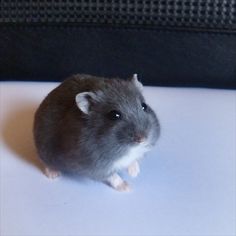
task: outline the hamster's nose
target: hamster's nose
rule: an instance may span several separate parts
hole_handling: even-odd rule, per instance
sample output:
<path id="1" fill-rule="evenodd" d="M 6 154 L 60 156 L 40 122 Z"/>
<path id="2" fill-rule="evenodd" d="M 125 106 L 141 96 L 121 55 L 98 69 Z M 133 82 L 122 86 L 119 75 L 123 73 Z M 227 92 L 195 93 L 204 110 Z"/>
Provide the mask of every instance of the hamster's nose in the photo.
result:
<path id="1" fill-rule="evenodd" d="M 144 135 L 140 134 L 136 134 L 134 137 L 134 142 L 139 143 L 140 143 L 144 142 L 146 138 L 145 137 Z"/>

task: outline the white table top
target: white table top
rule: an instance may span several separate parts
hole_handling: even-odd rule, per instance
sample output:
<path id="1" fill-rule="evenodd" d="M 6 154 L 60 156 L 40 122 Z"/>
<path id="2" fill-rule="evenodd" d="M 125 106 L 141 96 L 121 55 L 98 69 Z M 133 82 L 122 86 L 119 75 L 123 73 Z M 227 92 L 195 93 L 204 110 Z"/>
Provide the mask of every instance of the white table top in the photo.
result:
<path id="1" fill-rule="evenodd" d="M 169 235 L 193 236 L 219 235 L 223 236 L 236 235 L 236 92 L 223 90 L 161 88 L 145 87 L 144 92 L 148 102 L 158 114 L 162 128 L 162 135 L 157 146 L 153 149 L 141 163 L 141 173 L 136 179 L 132 179 L 124 173 L 124 177 L 131 183 L 133 189 L 131 193 L 120 193 L 102 184 L 88 180 L 80 180 L 63 176 L 55 180 L 49 180 L 41 172 L 32 139 L 32 130 L 33 114 L 39 103 L 47 93 L 58 84 L 55 83 L 11 82 L 0 82 L 0 125 L 1 129 L 0 156 L 0 236 L 23 236 L 106 235 Z"/>

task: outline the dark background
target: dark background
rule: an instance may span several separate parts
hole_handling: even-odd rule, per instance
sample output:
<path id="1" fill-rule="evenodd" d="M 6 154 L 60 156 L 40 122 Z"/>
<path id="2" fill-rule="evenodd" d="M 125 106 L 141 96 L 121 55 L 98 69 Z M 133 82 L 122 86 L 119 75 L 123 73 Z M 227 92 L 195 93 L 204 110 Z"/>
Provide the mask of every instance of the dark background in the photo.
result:
<path id="1" fill-rule="evenodd" d="M 234 0 L 219 1 L 213 0 L 191 0 L 143 1 L 105 1 L 99 0 L 91 1 L 59 0 L 55 1 L 12 1 L 2 0 L 0 11 L 0 80 L 25 80 L 60 81 L 73 74 L 80 73 L 87 73 L 95 75 L 111 77 L 116 76 L 124 78 L 128 77 L 137 72 L 144 84 L 149 85 L 202 87 L 223 88 L 236 88 L 236 9 Z"/>

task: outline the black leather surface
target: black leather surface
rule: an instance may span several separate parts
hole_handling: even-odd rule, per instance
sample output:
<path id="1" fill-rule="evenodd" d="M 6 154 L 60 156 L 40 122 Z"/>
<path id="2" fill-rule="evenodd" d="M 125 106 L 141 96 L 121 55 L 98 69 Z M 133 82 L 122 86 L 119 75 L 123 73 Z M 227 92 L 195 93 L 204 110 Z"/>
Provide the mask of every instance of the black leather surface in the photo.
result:
<path id="1" fill-rule="evenodd" d="M 79 27 L 39 26 L 35 27 L 25 26 L 9 26 L 5 27 L 0 27 L 0 80 L 61 80 L 70 75 L 76 73 L 86 73 L 103 76 L 114 76 L 127 77 L 137 72 L 145 85 L 177 86 L 209 87 L 224 88 L 236 88 L 236 34 L 200 32 L 188 31 L 175 31 L 152 29 L 134 29 L 114 27 Z"/>
<path id="2" fill-rule="evenodd" d="M 143 80 L 144 84 L 151 85 L 176 86 L 192 86 L 224 88 L 236 88 L 236 0 L 230 0 L 128 0 L 113 0 L 109 1 L 99 0 L 84 1 L 80 0 L 1 0 L 0 5 L 0 80 L 61 80 L 75 73 L 88 73 L 103 76 L 114 76 L 127 77 L 134 73 L 138 73 Z"/>
<path id="3" fill-rule="evenodd" d="M 97 25 L 111 25 L 143 27 L 145 26 L 178 28 L 205 29 L 222 29 L 231 30 L 236 29 L 236 0 L 127 0 L 68 0 L 1 0 L 0 23 L 35 24 L 46 24 L 50 23 L 57 24 L 67 23 Z"/>

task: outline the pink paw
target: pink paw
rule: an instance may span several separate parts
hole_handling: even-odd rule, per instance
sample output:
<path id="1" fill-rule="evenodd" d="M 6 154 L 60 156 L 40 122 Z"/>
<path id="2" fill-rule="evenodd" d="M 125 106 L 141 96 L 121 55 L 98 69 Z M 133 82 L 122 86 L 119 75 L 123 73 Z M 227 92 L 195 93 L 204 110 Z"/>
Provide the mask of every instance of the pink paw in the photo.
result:
<path id="1" fill-rule="evenodd" d="M 121 178 L 117 173 L 115 173 L 109 177 L 106 182 L 112 187 L 116 190 L 122 192 L 129 192 L 131 189 L 128 183 Z"/>
<path id="2" fill-rule="evenodd" d="M 54 179 L 62 174 L 60 173 L 62 172 L 54 170 L 48 167 L 46 167 L 44 171 L 45 175 L 49 178 L 52 179 Z"/>
<path id="3" fill-rule="evenodd" d="M 140 170 L 139 165 L 137 161 L 133 162 L 128 168 L 128 171 L 129 175 L 133 177 L 137 177 L 137 176 L 140 172 Z"/>
<path id="4" fill-rule="evenodd" d="M 125 181 L 122 182 L 122 183 L 115 187 L 116 190 L 122 192 L 130 192 L 131 190 L 131 188 L 129 184 Z"/>

